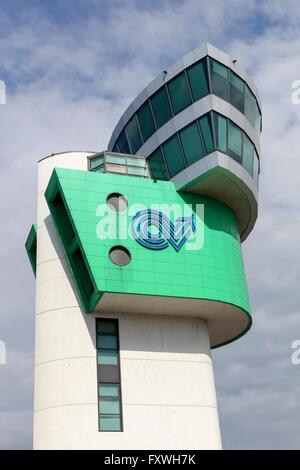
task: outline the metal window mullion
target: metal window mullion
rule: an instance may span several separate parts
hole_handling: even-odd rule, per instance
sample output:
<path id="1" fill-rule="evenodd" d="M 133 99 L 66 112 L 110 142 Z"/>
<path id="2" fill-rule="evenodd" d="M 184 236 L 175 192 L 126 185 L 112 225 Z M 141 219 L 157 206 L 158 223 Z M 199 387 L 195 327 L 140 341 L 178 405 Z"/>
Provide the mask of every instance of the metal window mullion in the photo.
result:
<path id="1" fill-rule="evenodd" d="M 187 69 L 185 69 L 184 72 L 185 78 L 189 92 L 191 100 L 191 104 L 193 104 L 195 102 L 193 98 L 192 92 L 189 80 L 187 72 Z M 185 109 L 189 106 L 191 105 L 188 105 Z M 195 65 L 197 64 L 192 64 Z"/>
<path id="2" fill-rule="evenodd" d="M 166 85 L 164 85 L 169 103 L 171 111 L 172 117 L 174 117 L 176 115 L 174 111 L 170 96 L 169 91 L 167 83 Z M 170 83 L 169 81 L 168 83 Z"/>
<path id="3" fill-rule="evenodd" d="M 202 143 L 204 151 L 204 156 L 208 155 L 208 154 L 205 143 L 202 133 L 202 132 L 199 120 L 202 118 L 198 118 L 197 120 L 196 118 L 196 124 L 198 128 L 198 131 L 200 135 L 200 139 Z M 201 116 L 202 117 L 205 115 Z M 202 156 L 201 158 L 203 158 Z"/>
<path id="4" fill-rule="evenodd" d="M 160 148 L 162 155 L 165 166 L 166 172 L 169 179 L 170 180 L 171 178 L 168 167 L 166 159 L 163 148 L 163 145 L 160 145 Z"/>
<path id="5" fill-rule="evenodd" d="M 143 138 L 139 122 L 137 114 L 137 111 L 133 117 L 135 117 L 137 124 L 138 129 L 140 136 L 142 144 L 143 143 L 145 142 Z M 140 145 L 139 149 L 141 147 Z"/>
<path id="6" fill-rule="evenodd" d="M 211 60 L 209 56 L 207 54 L 206 59 L 207 68 L 208 78 L 208 82 L 209 94 L 213 94 L 212 89 L 212 79 L 211 75 L 210 60 Z"/>
<path id="7" fill-rule="evenodd" d="M 150 98 L 149 97 L 148 101 L 150 108 L 151 114 L 153 119 L 154 125 L 156 132 L 159 129 L 156 122 L 153 109 L 152 107 L 152 103 Z M 149 139 L 151 137 L 150 135 Z M 152 134 L 153 135 L 155 132 Z"/>
<path id="8" fill-rule="evenodd" d="M 186 166 L 184 167 L 187 168 L 189 166 L 187 162 L 187 160 L 182 143 L 181 139 L 180 134 L 179 132 L 176 132 L 177 139 L 179 142 L 179 146 L 182 154 L 183 160 Z M 194 124 L 192 123 L 191 123 L 188 125 L 184 127 L 189 127 L 187 126 Z M 182 130 L 185 128 L 181 129 Z"/>

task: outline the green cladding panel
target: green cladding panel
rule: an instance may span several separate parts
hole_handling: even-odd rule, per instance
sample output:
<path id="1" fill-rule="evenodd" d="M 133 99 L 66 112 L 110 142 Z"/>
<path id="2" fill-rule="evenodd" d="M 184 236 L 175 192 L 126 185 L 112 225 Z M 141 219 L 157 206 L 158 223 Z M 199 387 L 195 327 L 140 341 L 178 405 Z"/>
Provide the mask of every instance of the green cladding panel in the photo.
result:
<path id="1" fill-rule="evenodd" d="M 136 294 L 213 300 L 233 304 L 249 314 L 250 310 L 237 223 L 233 213 L 225 204 L 210 198 L 190 193 L 176 192 L 173 182 L 151 180 L 127 176 L 63 169 L 54 169 L 45 196 L 64 245 L 85 311 L 92 312 L 104 293 Z M 202 248 L 195 250 L 188 250 L 186 244 L 177 252 L 171 245 L 162 250 L 152 250 L 140 245 L 133 237 L 124 238 L 120 233 L 124 226 L 128 227 L 133 216 L 129 209 L 135 204 L 142 204 L 149 209 L 154 204 L 166 204 L 171 205 L 175 203 L 180 205 L 189 204 L 195 210 L 196 204 L 204 204 L 204 243 Z M 119 231 L 110 238 L 102 239 L 97 238 L 97 226 L 104 219 L 99 210 L 100 204 L 105 206 L 107 197 L 112 193 L 120 193 L 127 198 L 129 211 L 117 225 Z M 113 246 L 123 246 L 130 252 L 131 260 L 126 266 L 118 266 L 109 259 L 109 252 Z"/>
<path id="2" fill-rule="evenodd" d="M 29 260 L 33 270 L 35 276 L 36 274 L 36 263 L 37 243 L 37 228 L 36 224 L 32 224 L 31 228 L 26 241 L 25 246 Z"/>

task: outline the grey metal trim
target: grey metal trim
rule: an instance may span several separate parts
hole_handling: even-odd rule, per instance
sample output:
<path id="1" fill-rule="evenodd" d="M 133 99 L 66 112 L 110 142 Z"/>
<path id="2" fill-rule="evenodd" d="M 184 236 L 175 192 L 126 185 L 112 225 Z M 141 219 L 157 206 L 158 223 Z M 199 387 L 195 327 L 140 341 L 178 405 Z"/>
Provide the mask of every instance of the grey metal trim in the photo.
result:
<path id="1" fill-rule="evenodd" d="M 210 111 L 215 111 L 223 115 L 231 120 L 241 128 L 254 143 L 258 156 L 260 156 L 260 143 L 255 134 L 254 130 L 248 121 L 246 117 L 229 103 L 216 96 L 210 94 L 199 100 L 176 115 L 160 128 L 142 145 L 138 151 L 139 154 L 149 156 L 157 147 L 163 143 L 173 135 L 184 127 Z"/>
<path id="2" fill-rule="evenodd" d="M 168 68 L 166 70 L 166 74 L 163 72 L 146 87 L 141 92 L 128 107 L 118 122 L 113 132 L 108 145 L 108 149 L 112 149 L 121 131 L 133 115 L 145 101 L 149 98 L 162 86 L 167 83 L 178 74 L 207 55 L 220 62 L 229 68 L 245 81 L 256 98 L 261 110 L 261 102 L 257 88 L 253 81 L 244 69 L 237 64 L 232 57 L 209 43 L 204 43 L 194 50 L 184 56 Z"/>
<path id="3" fill-rule="evenodd" d="M 85 156 L 89 157 L 97 153 L 98 152 L 93 151 L 89 151 L 75 150 L 71 150 L 69 151 L 65 151 L 51 154 L 42 158 L 39 161 L 38 159 L 38 163 L 44 160 L 58 155 L 62 155 L 72 153 L 81 153 L 90 154 Z"/>
<path id="4" fill-rule="evenodd" d="M 183 190 L 195 192 L 213 197 L 219 199 L 230 207 L 236 215 L 240 231 L 241 241 L 245 240 L 254 226 L 257 216 L 257 209 L 258 187 L 254 180 L 243 167 L 229 156 L 218 151 L 215 151 L 199 160 L 192 165 L 186 168 L 170 179 L 174 184 L 177 191 Z M 201 177 L 203 177 L 203 182 L 207 183 L 207 178 L 203 176 L 215 168 L 229 173 L 223 192 L 222 188 L 212 185 L 201 192 Z M 235 194 L 231 194 L 230 189 L 234 183 L 235 189 Z M 196 191 L 192 189 L 196 184 L 199 186 Z M 189 189 L 185 188 L 189 184 Z"/>

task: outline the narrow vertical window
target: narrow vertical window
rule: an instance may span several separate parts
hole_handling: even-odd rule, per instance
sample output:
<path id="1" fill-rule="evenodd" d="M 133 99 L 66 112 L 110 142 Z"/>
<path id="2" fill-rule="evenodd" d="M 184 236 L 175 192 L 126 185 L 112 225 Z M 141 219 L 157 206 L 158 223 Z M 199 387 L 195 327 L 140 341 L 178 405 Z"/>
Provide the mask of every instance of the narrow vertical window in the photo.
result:
<path id="1" fill-rule="evenodd" d="M 118 322 L 113 319 L 96 319 L 96 335 L 97 357 L 98 390 L 99 410 L 99 431 L 122 431 L 122 414 L 121 395 L 120 372 L 119 345 Z"/>

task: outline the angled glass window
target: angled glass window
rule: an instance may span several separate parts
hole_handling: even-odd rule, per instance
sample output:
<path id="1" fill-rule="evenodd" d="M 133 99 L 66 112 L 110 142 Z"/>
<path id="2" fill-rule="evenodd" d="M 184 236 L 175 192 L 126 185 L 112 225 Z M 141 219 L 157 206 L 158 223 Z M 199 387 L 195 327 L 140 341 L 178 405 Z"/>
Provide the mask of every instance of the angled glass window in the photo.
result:
<path id="1" fill-rule="evenodd" d="M 243 161 L 242 160 L 242 133 L 241 129 L 230 121 L 228 123 L 228 154 L 233 158 L 239 162 Z"/>
<path id="2" fill-rule="evenodd" d="M 254 146 L 253 144 L 247 136 L 243 132 L 243 165 L 244 167 L 252 177 L 253 174 L 253 166 Z"/>
<path id="3" fill-rule="evenodd" d="M 212 87 L 212 93 L 227 101 L 228 101 L 228 71 L 227 67 L 216 61 L 210 58 L 211 79 Z"/>
<path id="4" fill-rule="evenodd" d="M 120 134 L 119 139 L 118 137 L 117 143 L 120 153 L 130 154 L 131 153 L 130 150 L 125 132 L 124 129 Z"/>
<path id="5" fill-rule="evenodd" d="M 172 136 L 164 145 L 163 143 L 163 149 L 169 173 L 171 178 L 180 171 L 185 168 L 185 164 L 181 150 L 177 135 Z"/>
<path id="6" fill-rule="evenodd" d="M 169 101 L 165 87 L 164 86 L 158 90 L 151 98 L 151 103 L 156 123 L 158 129 L 159 128 L 172 118 L 172 113 Z"/>
<path id="7" fill-rule="evenodd" d="M 186 127 L 179 133 L 182 145 L 188 165 L 190 165 L 201 158 L 205 155 L 205 151 L 202 142 L 198 127 L 197 122 L 195 122 L 190 125 Z"/>
<path id="8" fill-rule="evenodd" d="M 208 78 L 207 67 L 207 62 L 205 58 L 199 62 L 191 66 L 187 71 L 193 98 L 194 102 L 209 94 Z"/>
<path id="9" fill-rule="evenodd" d="M 230 80 L 229 95 L 229 99 L 230 103 L 242 113 L 244 112 L 244 83 L 234 72 L 230 71 Z"/>
<path id="10" fill-rule="evenodd" d="M 152 153 L 148 160 L 148 162 L 150 166 L 151 174 L 153 179 L 162 180 L 169 180 L 168 176 L 165 163 L 163 157 L 162 152 L 160 148 L 159 148 L 154 152 Z"/>
<path id="11" fill-rule="evenodd" d="M 256 100 L 254 96 L 247 85 L 245 85 L 245 102 L 244 111 L 245 115 L 249 121 L 252 126 L 255 127 L 256 109 Z"/>
<path id="12" fill-rule="evenodd" d="M 257 103 L 256 101 L 255 112 L 255 131 L 257 136 L 259 137 L 261 128 L 261 116 L 259 108 Z"/>
<path id="13" fill-rule="evenodd" d="M 217 148 L 222 151 L 226 153 L 227 151 L 227 119 L 223 117 L 216 113 L 214 113 L 214 122 L 217 144 Z"/>
<path id="14" fill-rule="evenodd" d="M 190 93 L 184 72 L 183 72 L 173 79 L 168 83 L 168 88 L 172 105 L 173 107 L 174 114 L 176 114 L 188 106 L 192 103 Z"/>
<path id="15" fill-rule="evenodd" d="M 149 101 L 146 101 L 138 111 L 137 114 L 138 119 L 141 132 L 144 143 L 155 131 L 155 126 Z"/>
<path id="16" fill-rule="evenodd" d="M 138 126 L 136 115 L 134 115 L 132 119 L 127 124 L 125 129 L 131 151 L 132 154 L 136 153 L 139 148 L 140 148 L 142 144 L 142 140 L 140 134 L 140 132 Z"/>
<path id="17" fill-rule="evenodd" d="M 90 165 L 90 170 L 92 170 L 100 165 L 104 163 L 104 157 L 105 156 L 101 155 L 89 159 Z"/>
<path id="18" fill-rule="evenodd" d="M 259 173 L 259 161 L 258 157 L 256 153 L 256 151 L 254 151 L 253 169 L 253 177 L 258 187 Z"/>
<path id="19" fill-rule="evenodd" d="M 211 114 L 209 113 L 199 119 L 199 122 L 206 150 L 206 153 L 211 153 L 215 148 L 214 140 L 213 138 L 212 123 Z"/>

